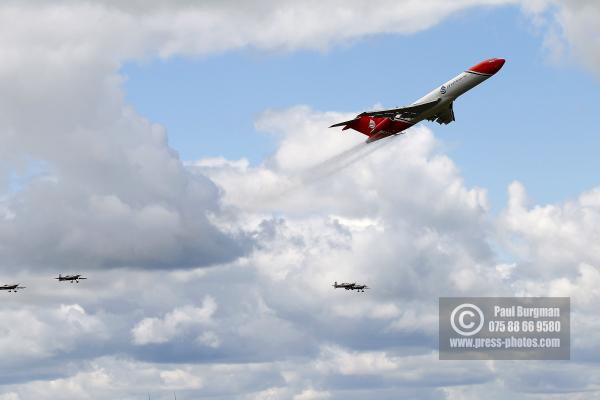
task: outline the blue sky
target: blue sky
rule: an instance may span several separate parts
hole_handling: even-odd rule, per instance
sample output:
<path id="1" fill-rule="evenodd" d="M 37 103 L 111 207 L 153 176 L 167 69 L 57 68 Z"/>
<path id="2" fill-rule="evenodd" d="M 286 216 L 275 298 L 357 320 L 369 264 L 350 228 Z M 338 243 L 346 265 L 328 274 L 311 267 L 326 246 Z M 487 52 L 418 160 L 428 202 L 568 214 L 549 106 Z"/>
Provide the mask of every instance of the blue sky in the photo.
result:
<path id="1" fill-rule="evenodd" d="M 523 181 L 534 201 L 542 203 L 564 201 L 599 182 L 593 171 L 600 169 L 600 160 L 596 154 L 600 140 L 595 133 L 594 110 L 597 82 L 592 75 L 565 60 L 555 61 L 543 45 L 543 35 L 533 27 L 518 8 L 507 6 L 500 8 L 480 8 L 459 13 L 428 30 L 410 35 L 378 35 L 333 47 L 326 51 L 268 52 L 250 50 L 234 51 L 195 59 L 181 58 L 126 64 L 121 71 L 126 77 L 125 90 L 128 101 L 143 115 L 167 127 L 170 143 L 185 160 L 222 156 L 231 159 L 246 158 L 256 165 L 275 149 L 274 136 L 254 130 L 254 120 L 267 108 L 279 109 L 301 104 L 323 111 L 362 111 L 380 103 L 385 106 L 397 106 L 410 103 L 436 86 L 481 60 L 491 57 L 503 57 L 508 60 L 501 73 L 461 98 L 455 106 L 457 122 L 443 127 L 429 123 L 449 154 L 461 170 L 467 184 L 487 188 L 493 209 L 497 210 L 505 206 L 507 185 L 514 180 Z M 338 130 L 324 130 L 324 134 L 337 135 Z"/>

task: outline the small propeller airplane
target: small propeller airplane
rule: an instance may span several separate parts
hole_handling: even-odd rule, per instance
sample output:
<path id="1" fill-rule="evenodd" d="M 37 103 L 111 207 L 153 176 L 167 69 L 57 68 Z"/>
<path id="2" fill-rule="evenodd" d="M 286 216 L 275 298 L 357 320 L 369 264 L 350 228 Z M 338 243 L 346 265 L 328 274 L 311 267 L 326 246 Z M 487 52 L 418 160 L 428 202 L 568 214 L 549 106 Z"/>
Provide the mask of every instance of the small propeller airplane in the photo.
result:
<path id="1" fill-rule="evenodd" d="M 346 290 L 356 290 L 359 292 L 364 292 L 365 289 L 369 289 L 370 288 L 366 285 L 362 285 L 355 283 L 342 283 L 338 284 L 336 280 L 332 286 L 336 289 L 338 288 L 342 288 Z"/>
<path id="2" fill-rule="evenodd" d="M 60 281 L 70 281 L 72 284 L 75 280 L 76 283 L 79 283 L 79 279 L 80 280 L 88 279 L 79 274 L 75 275 L 68 275 L 62 276 L 60 273 L 59 276 L 60 277 L 54 278 Z"/>
<path id="3" fill-rule="evenodd" d="M 389 136 L 396 135 L 424 120 L 434 121 L 440 124 L 448 124 L 455 120 L 453 108 L 453 102 L 460 96 L 486 80 L 498 72 L 506 61 L 500 58 L 493 58 L 481 62 L 468 69 L 408 106 L 386 110 L 363 112 L 353 119 L 331 125 L 331 127 L 338 127 L 343 126 L 343 130 L 352 129 L 368 136 L 367 143 L 379 140 Z"/>
<path id="4" fill-rule="evenodd" d="M 5 290 L 9 292 L 17 292 L 17 289 L 22 289 L 26 288 L 23 286 L 19 286 L 19 284 L 6 284 L 0 286 L 0 290 Z"/>

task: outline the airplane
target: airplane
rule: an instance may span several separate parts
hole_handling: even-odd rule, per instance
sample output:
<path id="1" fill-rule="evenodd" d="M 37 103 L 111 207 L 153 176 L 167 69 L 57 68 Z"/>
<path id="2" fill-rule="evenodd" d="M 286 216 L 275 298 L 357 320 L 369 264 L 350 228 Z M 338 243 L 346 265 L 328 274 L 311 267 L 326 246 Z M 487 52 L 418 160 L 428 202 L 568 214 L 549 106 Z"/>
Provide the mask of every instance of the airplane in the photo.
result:
<path id="1" fill-rule="evenodd" d="M 74 280 L 77 283 L 79 283 L 79 280 L 88 279 L 79 274 L 77 275 L 68 275 L 62 276 L 60 273 L 59 276 L 60 277 L 54 278 L 60 281 L 70 281 L 72 284 Z"/>
<path id="2" fill-rule="evenodd" d="M 343 130 L 352 129 L 368 136 L 366 143 L 370 143 L 392 135 L 396 135 L 424 120 L 434 121 L 440 124 L 448 124 L 455 120 L 453 108 L 453 102 L 460 96 L 491 77 L 501 69 L 505 62 L 503 58 L 491 58 L 475 65 L 438 87 L 408 106 L 385 110 L 363 112 L 353 119 L 331 125 L 330 128 L 343 126 Z"/>
<path id="3" fill-rule="evenodd" d="M 18 289 L 23 289 L 26 287 L 20 286 L 18 285 L 20 284 L 14 284 L 10 285 L 6 284 L 0 286 L 0 290 L 6 290 L 9 292 L 13 292 L 13 290 L 16 294 L 17 290 Z"/>
<path id="4" fill-rule="evenodd" d="M 369 289 L 370 288 L 366 285 L 362 285 L 355 283 L 342 283 L 338 284 L 336 280 L 332 286 L 337 289 L 338 288 L 343 288 L 346 290 L 356 290 L 360 292 L 364 292 L 365 289 Z"/>

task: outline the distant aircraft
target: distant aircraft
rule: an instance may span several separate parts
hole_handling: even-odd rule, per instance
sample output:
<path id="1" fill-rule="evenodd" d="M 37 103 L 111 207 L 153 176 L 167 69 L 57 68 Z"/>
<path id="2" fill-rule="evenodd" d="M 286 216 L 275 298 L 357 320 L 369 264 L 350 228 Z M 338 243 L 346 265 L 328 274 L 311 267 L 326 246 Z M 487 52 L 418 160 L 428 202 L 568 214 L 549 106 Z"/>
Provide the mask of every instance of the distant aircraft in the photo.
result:
<path id="1" fill-rule="evenodd" d="M 60 277 L 54 278 L 60 281 L 70 281 L 72 284 L 74 280 L 77 283 L 79 283 L 79 279 L 80 280 L 88 279 L 79 274 L 77 275 L 68 275 L 62 276 L 60 273 L 59 276 Z"/>
<path id="2" fill-rule="evenodd" d="M 0 290 L 6 290 L 9 292 L 17 292 L 17 289 L 23 289 L 26 287 L 20 286 L 18 285 L 20 284 L 14 284 L 10 285 L 6 284 L 0 286 Z"/>
<path id="3" fill-rule="evenodd" d="M 360 292 L 364 292 L 365 289 L 369 289 L 370 288 L 366 285 L 362 285 L 355 283 L 342 283 L 338 284 L 336 280 L 332 286 L 337 289 L 338 288 L 342 288 L 346 290 L 356 290 Z"/>
<path id="4" fill-rule="evenodd" d="M 499 71 L 505 63 L 505 59 L 493 58 L 484 61 L 470 68 L 413 103 L 405 107 L 378 111 L 363 112 L 353 119 L 335 124 L 330 127 L 344 126 L 342 130 L 353 129 L 368 136 L 367 143 L 379 140 L 389 136 L 398 134 L 425 119 L 443 124 L 447 124 L 455 120 L 453 108 L 453 103 L 458 97 L 489 78 Z"/>

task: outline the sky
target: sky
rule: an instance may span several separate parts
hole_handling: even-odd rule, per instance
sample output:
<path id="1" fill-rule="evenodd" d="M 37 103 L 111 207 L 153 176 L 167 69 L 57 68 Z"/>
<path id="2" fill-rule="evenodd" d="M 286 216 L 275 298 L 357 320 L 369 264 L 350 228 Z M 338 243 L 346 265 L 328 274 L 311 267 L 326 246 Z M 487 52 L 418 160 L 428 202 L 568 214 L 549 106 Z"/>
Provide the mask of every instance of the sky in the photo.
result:
<path id="1" fill-rule="evenodd" d="M 457 123 L 440 130 L 432 124 L 468 184 L 486 188 L 497 211 L 506 203 L 506 187 L 515 178 L 526 184 L 533 197 L 540 202 L 565 201 L 598 182 L 592 171 L 600 168 L 594 145 L 597 139 L 589 127 L 593 126 L 596 78 L 568 57 L 555 58 L 544 44 L 543 30 L 533 25 L 518 7 L 484 8 L 465 9 L 427 30 L 404 36 L 386 34 L 362 38 L 323 51 L 265 52 L 249 49 L 193 59 L 147 60 L 129 63 L 122 68 L 127 98 L 138 112 L 168 127 L 170 144 L 184 160 L 223 156 L 230 159 L 247 159 L 254 165 L 259 164 L 275 150 L 276 142 L 272 136 L 256 130 L 254 122 L 265 109 L 283 109 L 303 103 L 318 111 L 338 110 L 355 113 L 381 105 L 392 107 L 408 104 L 470 66 L 490 57 L 503 57 L 508 60 L 500 79 L 491 80 L 456 103 Z M 337 130 L 323 135 L 340 134 Z"/>
<path id="2" fill-rule="evenodd" d="M 600 203 L 594 97 L 600 81 L 600 6 L 593 0 L 436 0 L 192 2 L 187 0 L 113 1 L 4 1 L 0 6 L 0 252 L 0 283 L 21 283 L 26 289 L 4 294 L 0 315 L 0 400 L 147 399 L 200 399 L 493 399 L 600 399 L 597 304 L 600 299 Z M 571 361 L 439 361 L 437 349 L 438 300 L 441 296 L 571 296 Z M 399 137 L 365 146 L 362 134 L 327 128 L 370 108 L 406 105 L 470 66 L 493 56 L 507 59 L 502 71 L 455 102 L 456 121 L 446 126 L 425 122 Z M 333 290 L 333 281 L 363 281 L 371 287 L 367 294 Z M 59 274 L 83 273 L 88 279 L 76 285 L 52 280 Z"/>

